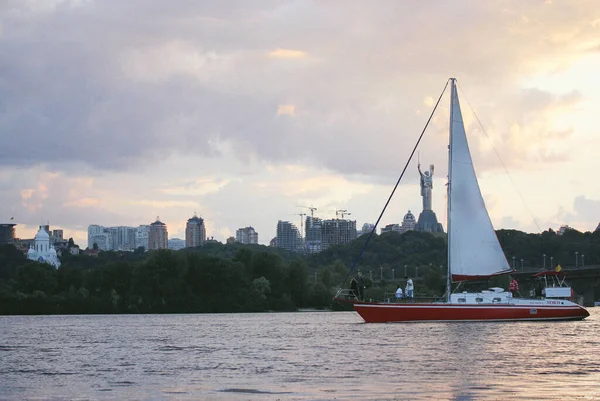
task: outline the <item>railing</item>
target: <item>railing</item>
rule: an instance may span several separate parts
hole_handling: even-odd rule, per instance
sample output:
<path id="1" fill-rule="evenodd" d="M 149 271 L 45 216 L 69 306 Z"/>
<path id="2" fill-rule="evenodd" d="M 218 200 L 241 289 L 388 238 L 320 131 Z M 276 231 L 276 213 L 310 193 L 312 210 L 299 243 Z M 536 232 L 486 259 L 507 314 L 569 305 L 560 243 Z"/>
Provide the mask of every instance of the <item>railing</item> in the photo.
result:
<path id="1" fill-rule="evenodd" d="M 335 297 L 336 299 L 352 301 L 359 301 L 358 295 L 354 290 L 346 289 L 339 289 Z"/>
<path id="2" fill-rule="evenodd" d="M 419 296 L 410 298 L 408 297 L 396 298 L 395 293 L 384 293 L 384 297 L 383 301 L 376 299 L 368 297 L 363 300 L 360 299 L 355 291 L 350 289 L 339 289 L 336 294 L 335 299 L 340 300 L 352 301 L 357 302 L 361 301 L 372 302 L 377 302 L 392 303 L 396 304 L 401 303 L 424 303 L 441 302 L 445 302 L 445 298 L 440 296 L 419 297 Z"/>
<path id="3" fill-rule="evenodd" d="M 422 296 L 408 297 L 404 296 L 400 298 L 396 298 L 395 293 L 385 293 L 383 302 L 388 303 L 424 303 L 441 302 L 445 302 L 445 297 L 441 296 Z"/>

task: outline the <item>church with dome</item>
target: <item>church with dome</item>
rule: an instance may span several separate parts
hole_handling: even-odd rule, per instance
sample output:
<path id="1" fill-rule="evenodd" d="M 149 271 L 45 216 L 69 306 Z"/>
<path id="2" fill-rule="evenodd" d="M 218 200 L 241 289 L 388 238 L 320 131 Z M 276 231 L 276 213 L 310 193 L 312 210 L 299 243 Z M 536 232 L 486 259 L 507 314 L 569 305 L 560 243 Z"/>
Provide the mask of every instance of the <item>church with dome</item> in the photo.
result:
<path id="1" fill-rule="evenodd" d="M 41 225 L 35 237 L 33 246 L 27 251 L 27 259 L 49 264 L 58 269 L 61 263 L 54 248 L 50 243 L 50 237 L 47 231 Z"/>
<path id="2" fill-rule="evenodd" d="M 401 232 L 405 232 L 409 231 L 414 230 L 417 223 L 417 222 L 414 215 L 409 209 L 408 213 L 404 216 L 401 228 Z"/>
<path id="3" fill-rule="evenodd" d="M 401 233 L 405 233 L 405 232 L 414 230 L 417 223 L 416 219 L 413 213 L 409 209 L 408 212 L 404 217 L 401 225 L 399 224 L 390 224 L 381 229 L 381 233 L 391 232 L 393 231 Z"/>

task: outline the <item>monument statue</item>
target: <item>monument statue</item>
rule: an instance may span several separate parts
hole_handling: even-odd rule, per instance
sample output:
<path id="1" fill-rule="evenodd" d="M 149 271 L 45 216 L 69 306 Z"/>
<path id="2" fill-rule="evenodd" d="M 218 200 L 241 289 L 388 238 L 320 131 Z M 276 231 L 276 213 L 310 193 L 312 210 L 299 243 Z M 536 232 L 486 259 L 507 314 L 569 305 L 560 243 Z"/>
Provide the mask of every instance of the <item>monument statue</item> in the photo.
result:
<path id="1" fill-rule="evenodd" d="M 443 227 L 437 220 L 435 213 L 432 209 L 432 192 L 433 184 L 434 164 L 430 165 L 428 171 L 422 172 L 420 168 L 420 163 L 418 163 L 418 169 L 420 176 L 420 181 L 421 193 L 423 205 L 423 209 L 419 216 L 415 229 L 416 231 L 427 232 L 443 232 Z"/>
<path id="2" fill-rule="evenodd" d="M 422 172 L 420 168 L 420 162 L 418 165 L 418 169 L 421 178 L 420 182 L 421 190 L 421 195 L 423 199 L 423 210 L 432 210 L 432 194 L 433 182 L 434 164 L 430 165 L 429 171 Z"/>

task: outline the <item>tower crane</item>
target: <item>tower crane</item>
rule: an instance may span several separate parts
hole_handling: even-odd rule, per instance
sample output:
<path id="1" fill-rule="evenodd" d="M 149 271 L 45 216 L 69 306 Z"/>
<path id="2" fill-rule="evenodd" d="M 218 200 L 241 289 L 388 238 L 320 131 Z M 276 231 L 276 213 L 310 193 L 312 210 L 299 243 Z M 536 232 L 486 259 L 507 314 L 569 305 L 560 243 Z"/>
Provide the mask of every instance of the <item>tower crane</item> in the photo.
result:
<path id="1" fill-rule="evenodd" d="M 337 209 L 335 210 L 336 216 L 337 219 L 338 215 L 341 215 L 342 220 L 343 219 L 345 215 L 352 215 L 345 209 Z"/>
<path id="2" fill-rule="evenodd" d="M 314 216 L 314 211 L 318 210 L 317 209 L 317 208 L 311 205 L 310 207 L 304 206 L 297 206 L 303 208 L 310 209 L 311 218 L 315 217 Z"/>
<path id="3" fill-rule="evenodd" d="M 303 231 L 304 231 L 303 227 L 303 223 L 304 223 L 303 219 L 306 215 L 306 213 L 295 213 L 292 215 L 296 215 L 300 216 L 301 220 L 301 227 L 300 234 L 302 238 L 304 238 L 304 234 Z"/>

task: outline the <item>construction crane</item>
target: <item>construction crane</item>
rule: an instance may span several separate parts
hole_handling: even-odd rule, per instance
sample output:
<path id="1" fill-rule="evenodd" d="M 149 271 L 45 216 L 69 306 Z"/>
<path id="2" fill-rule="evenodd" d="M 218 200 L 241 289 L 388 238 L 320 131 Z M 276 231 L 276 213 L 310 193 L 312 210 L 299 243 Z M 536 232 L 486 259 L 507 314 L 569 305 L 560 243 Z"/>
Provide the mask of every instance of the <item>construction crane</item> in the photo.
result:
<path id="1" fill-rule="evenodd" d="M 317 209 L 317 208 L 311 205 L 310 207 L 304 206 L 302 206 L 298 205 L 298 207 L 310 209 L 311 218 L 315 217 L 314 216 L 314 211 L 318 210 Z"/>
<path id="2" fill-rule="evenodd" d="M 306 215 L 306 213 L 295 213 L 292 215 L 296 215 L 300 216 L 301 220 L 301 228 L 300 232 L 301 238 L 304 238 L 303 227 L 303 223 L 304 223 L 303 219 Z"/>
<path id="3" fill-rule="evenodd" d="M 352 215 L 345 209 L 337 209 L 335 210 L 336 216 L 337 219 L 338 215 L 341 215 L 342 220 L 343 219 L 345 215 Z"/>

